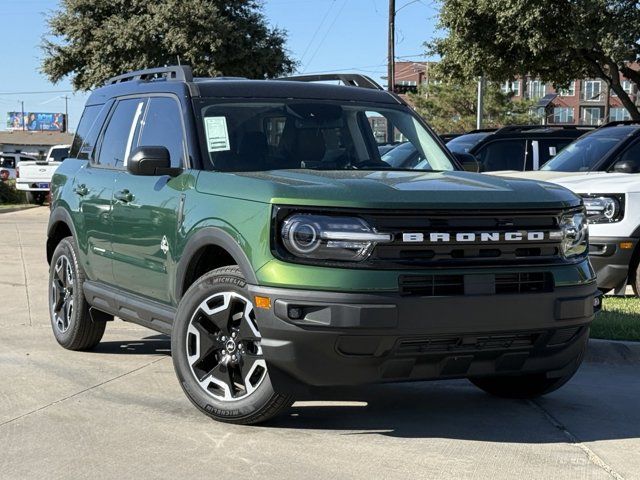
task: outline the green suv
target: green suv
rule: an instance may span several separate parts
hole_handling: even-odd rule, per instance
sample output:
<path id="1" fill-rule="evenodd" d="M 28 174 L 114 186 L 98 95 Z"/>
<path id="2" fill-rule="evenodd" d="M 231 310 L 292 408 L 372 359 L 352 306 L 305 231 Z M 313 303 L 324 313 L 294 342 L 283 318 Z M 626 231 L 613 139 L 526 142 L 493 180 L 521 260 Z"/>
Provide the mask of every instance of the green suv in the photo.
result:
<path id="1" fill-rule="evenodd" d="M 261 422 L 288 408 L 296 397 L 313 393 L 315 388 L 425 379 L 467 378 L 490 394 L 524 399 L 559 389 L 576 371 L 584 355 L 591 321 L 601 302 L 587 254 L 587 224 L 581 199 L 562 187 L 533 181 L 498 178 L 465 172 L 430 129 L 399 97 L 386 92 L 365 76 L 343 75 L 255 81 L 235 78 L 193 78 L 189 67 L 168 67 L 121 75 L 90 95 L 69 155 L 54 175 L 47 245 L 50 314 L 54 335 L 63 348 L 87 350 L 99 344 L 107 323 L 116 317 L 171 335 L 172 357 L 178 379 L 188 398 L 202 411 L 217 420 L 247 424 Z M 423 158 L 411 169 L 397 169 L 381 160 L 380 146 L 409 141 Z M 340 78 L 346 86 L 315 81 Z"/>

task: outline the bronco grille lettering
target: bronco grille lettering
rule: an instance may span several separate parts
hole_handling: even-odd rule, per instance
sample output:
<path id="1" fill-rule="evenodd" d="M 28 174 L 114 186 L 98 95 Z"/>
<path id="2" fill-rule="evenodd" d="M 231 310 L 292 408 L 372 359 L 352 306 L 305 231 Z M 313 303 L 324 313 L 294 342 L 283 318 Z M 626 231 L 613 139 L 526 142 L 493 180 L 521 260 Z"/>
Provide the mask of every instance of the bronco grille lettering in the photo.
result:
<path id="1" fill-rule="evenodd" d="M 429 243 L 443 243 L 456 242 L 460 243 L 479 242 L 498 242 L 503 241 L 508 242 L 531 241 L 543 241 L 551 238 L 550 232 L 538 231 L 512 231 L 510 232 L 462 232 L 458 233 L 432 232 L 427 235 L 420 233 L 403 233 L 402 240 L 405 243 L 409 243 L 424 242 L 427 237 Z"/>

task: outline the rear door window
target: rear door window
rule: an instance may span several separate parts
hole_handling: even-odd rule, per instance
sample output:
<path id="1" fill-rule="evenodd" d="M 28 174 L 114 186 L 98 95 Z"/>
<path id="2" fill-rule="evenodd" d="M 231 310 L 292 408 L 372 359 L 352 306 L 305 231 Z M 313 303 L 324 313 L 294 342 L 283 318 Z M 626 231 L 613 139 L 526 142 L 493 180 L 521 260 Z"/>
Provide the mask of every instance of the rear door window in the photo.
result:
<path id="1" fill-rule="evenodd" d="M 105 168 L 124 169 L 126 164 L 126 160 L 130 152 L 136 135 L 139 131 L 140 122 L 146 101 L 143 99 L 123 99 L 117 103 L 105 129 L 101 139 L 99 152 L 94 165 Z"/>
<path id="2" fill-rule="evenodd" d="M 497 140 L 487 144 L 477 152 L 476 156 L 481 165 L 481 171 L 490 171 L 511 170 L 522 171 L 525 167 L 526 141 L 522 139 L 506 139 L 504 140 Z"/>
<path id="3" fill-rule="evenodd" d="M 561 150 L 571 143 L 572 143 L 572 139 L 542 139 L 538 140 L 539 156 L 539 163 L 538 168 L 542 167 L 546 163 L 551 159 L 557 155 Z"/>

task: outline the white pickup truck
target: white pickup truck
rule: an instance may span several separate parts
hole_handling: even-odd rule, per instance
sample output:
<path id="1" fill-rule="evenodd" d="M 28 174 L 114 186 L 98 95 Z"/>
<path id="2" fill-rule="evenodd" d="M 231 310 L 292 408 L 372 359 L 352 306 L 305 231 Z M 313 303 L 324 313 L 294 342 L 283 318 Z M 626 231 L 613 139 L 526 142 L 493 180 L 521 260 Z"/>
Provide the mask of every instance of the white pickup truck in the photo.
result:
<path id="1" fill-rule="evenodd" d="M 70 145 L 55 145 L 49 151 L 46 160 L 42 161 L 33 160 L 31 161 L 20 161 L 16 167 L 16 188 L 26 192 L 28 203 L 35 203 L 41 205 L 46 201 L 50 188 L 51 180 L 55 171 L 64 159 L 68 157 Z"/>
<path id="2" fill-rule="evenodd" d="M 617 295 L 624 295 L 627 285 L 631 286 L 636 296 L 640 296 L 640 173 L 576 172 L 539 171 L 535 172 L 499 172 L 499 175 L 548 181 L 566 187 L 583 198 L 587 212 L 589 224 L 589 236 L 590 260 L 597 274 L 598 287 L 605 292 L 612 291 Z"/>

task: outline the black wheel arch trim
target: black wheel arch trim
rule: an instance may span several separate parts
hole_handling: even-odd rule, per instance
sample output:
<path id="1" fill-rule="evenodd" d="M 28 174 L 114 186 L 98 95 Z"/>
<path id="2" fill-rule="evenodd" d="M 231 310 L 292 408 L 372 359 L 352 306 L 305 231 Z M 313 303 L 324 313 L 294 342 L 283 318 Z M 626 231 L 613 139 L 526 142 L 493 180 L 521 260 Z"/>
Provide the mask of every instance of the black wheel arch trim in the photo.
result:
<path id="1" fill-rule="evenodd" d="M 61 206 L 59 206 L 51 211 L 47 228 L 47 243 L 46 247 L 47 251 L 47 260 L 49 264 L 54 249 L 49 243 L 54 231 L 55 226 L 61 223 L 65 224 L 71 232 L 73 237 L 77 240 L 77 233 L 71 215 L 67 209 Z"/>
<path id="2" fill-rule="evenodd" d="M 243 250 L 234 238 L 228 233 L 217 227 L 204 227 L 192 235 L 184 249 L 178 264 L 177 271 L 175 298 L 179 301 L 183 294 L 183 288 L 189 265 L 195 254 L 202 248 L 208 246 L 216 246 L 221 248 L 228 252 L 237 263 L 248 284 L 257 284 L 257 278 L 251 263 Z"/>

